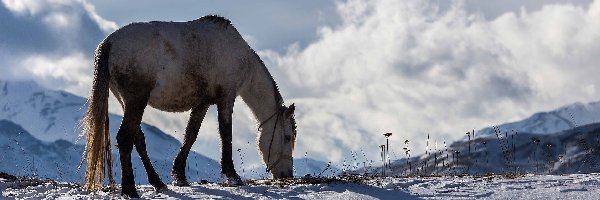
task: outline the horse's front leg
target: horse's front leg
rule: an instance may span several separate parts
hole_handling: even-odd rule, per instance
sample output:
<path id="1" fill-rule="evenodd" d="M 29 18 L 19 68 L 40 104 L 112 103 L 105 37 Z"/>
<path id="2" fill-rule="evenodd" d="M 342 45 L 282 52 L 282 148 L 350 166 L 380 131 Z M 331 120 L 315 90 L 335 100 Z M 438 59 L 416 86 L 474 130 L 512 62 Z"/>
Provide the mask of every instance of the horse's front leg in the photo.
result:
<path id="1" fill-rule="evenodd" d="M 192 146 L 196 140 L 198 133 L 199 129 L 209 107 L 209 104 L 201 104 L 201 105 L 193 109 L 192 110 L 188 124 L 186 128 L 183 144 L 179 152 L 174 161 L 172 172 L 173 179 L 173 184 L 177 186 L 189 186 L 185 173 L 186 163 L 187 158 Z"/>
<path id="2" fill-rule="evenodd" d="M 233 107 L 235 98 L 231 98 L 233 99 L 223 101 L 217 104 L 218 109 L 218 113 L 219 131 L 221 139 L 221 149 L 222 153 L 221 162 L 221 173 L 225 175 L 228 179 L 228 184 L 233 185 L 244 185 L 240 177 L 235 170 L 232 157 L 232 119 Z"/>

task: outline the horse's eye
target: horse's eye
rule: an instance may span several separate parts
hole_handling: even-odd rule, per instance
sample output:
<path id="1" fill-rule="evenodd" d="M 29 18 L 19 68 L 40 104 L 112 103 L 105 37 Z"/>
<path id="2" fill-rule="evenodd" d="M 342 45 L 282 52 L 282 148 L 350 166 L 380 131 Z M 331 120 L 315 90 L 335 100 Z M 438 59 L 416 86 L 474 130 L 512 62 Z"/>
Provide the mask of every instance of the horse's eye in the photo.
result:
<path id="1" fill-rule="evenodd" d="M 287 135 L 285 135 L 284 138 L 286 143 L 289 143 L 291 140 L 291 136 Z"/>

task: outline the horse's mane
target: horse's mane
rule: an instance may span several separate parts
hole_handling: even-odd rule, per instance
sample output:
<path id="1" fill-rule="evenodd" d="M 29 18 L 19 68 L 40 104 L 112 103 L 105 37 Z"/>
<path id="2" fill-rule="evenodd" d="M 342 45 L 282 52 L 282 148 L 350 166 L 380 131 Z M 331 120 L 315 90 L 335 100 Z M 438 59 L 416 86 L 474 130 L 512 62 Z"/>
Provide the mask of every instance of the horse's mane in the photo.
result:
<path id="1" fill-rule="evenodd" d="M 274 92 L 275 100 L 279 106 L 283 106 L 284 102 L 279 90 L 279 88 L 277 84 L 270 73 L 267 69 L 266 66 L 263 61 L 253 49 L 251 49 L 255 57 L 259 60 L 263 70 L 264 70 L 264 74 L 265 72 L 269 77 L 271 81 L 274 88 Z"/>
<path id="2" fill-rule="evenodd" d="M 207 15 L 193 21 L 202 22 L 206 22 L 222 26 L 224 28 L 233 27 L 233 26 L 230 20 L 222 16 L 218 15 Z M 275 103 L 276 101 L 278 105 L 283 106 L 284 102 L 282 97 L 279 91 L 278 85 L 277 85 L 272 76 L 267 69 L 266 66 L 263 61 L 258 55 L 251 47 L 250 49 L 253 53 L 255 57 L 260 63 L 264 71 L 270 78 L 272 82 L 274 89 Z"/>
<path id="3" fill-rule="evenodd" d="M 232 26 L 232 24 L 230 20 L 224 17 L 217 15 L 207 15 L 193 21 L 206 22 L 207 22 L 222 26 L 222 27 L 226 28 Z"/>

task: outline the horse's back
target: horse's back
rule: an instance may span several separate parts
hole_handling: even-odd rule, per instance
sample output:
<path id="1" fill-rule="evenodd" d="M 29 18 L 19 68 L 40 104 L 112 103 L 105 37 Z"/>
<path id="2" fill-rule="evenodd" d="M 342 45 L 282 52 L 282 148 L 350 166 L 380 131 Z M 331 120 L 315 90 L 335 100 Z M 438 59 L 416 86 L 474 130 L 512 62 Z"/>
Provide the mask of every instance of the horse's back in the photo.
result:
<path id="1" fill-rule="evenodd" d="M 131 24 L 120 29 L 110 35 L 106 40 L 112 44 L 109 63 L 111 76 L 111 87 L 119 98 L 127 98 L 127 95 L 134 96 L 138 93 L 149 92 L 149 104 L 158 109 L 169 111 L 184 111 L 193 108 L 200 102 L 216 103 L 215 99 L 220 99 L 224 91 L 234 91 L 244 83 L 244 75 L 248 73 L 248 66 L 244 65 L 244 61 L 252 51 L 234 27 L 228 24 L 194 21 L 192 22 L 155 22 Z"/>

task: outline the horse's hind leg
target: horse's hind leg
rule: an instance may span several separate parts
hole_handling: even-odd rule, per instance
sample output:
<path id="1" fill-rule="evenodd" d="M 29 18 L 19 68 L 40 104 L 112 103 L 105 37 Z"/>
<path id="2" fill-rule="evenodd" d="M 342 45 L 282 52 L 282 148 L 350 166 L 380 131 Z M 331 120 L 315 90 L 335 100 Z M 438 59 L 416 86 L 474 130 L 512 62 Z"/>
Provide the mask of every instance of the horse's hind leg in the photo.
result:
<path id="1" fill-rule="evenodd" d="M 145 169 L 147 173 L 148 179 L 150 183 L 154 187 L 156 191 L 161 192 L 165 189 L 166 189 L 166 185 L 160 180 L 160 178 L 153 167 L 147 153 L 144 133 L 143 133 L 141 129 L 139 129 L 139 131 L 134 136 L 134 144 L 138 153 L 139 153 L 141 159 Z"/>
<path id="2" fill-rule="evenodd" d="M 225 175 L 228 179 L 228 183 L 231 185 L 242 185 L 243 183 L 241 179 L 235 170 L 232 157 L 232 116 L 233 112 L 234 98 L 230 99 L 232 100 L 227 99 L 217 104 L 218 109 L 218 113 L 219 131 L 221 139 L 221 149 L 222 153 L 221 162 L 221 173 Z"/>
<path id="3" fill-rule="evenodd" d="M 188 186 L 189 184 L 185 175 L 186 161 L 190 150 L 196 140 L 198 133 L 199 129 L 208 109 L 209 104 L 201 104 L 201 105 L 193 109 L 192 110 L 188 124 L 186 130 L 184 138 L 183 145 L 180 150 L 174 161 L 172 172 L 173 179 L 173 184 L 177 186 Z"/>
<path id="4" fill-rule="evenodd" d="M 122 182 L 121 180 L 122 188 L 121 193 L 132 198 L 140 198 L 136 190 L 131 160 L 131 154 L 133 147 L 134 134 L 135 134 L 139 131 L 143 113 L 148 99 L 144 99 L 146 100 L 133 102 L 129 101 L 125 101 L 124 112 L 124 116 L 116 137 L 120 156 L 121 168 Z"/>

